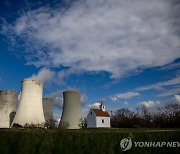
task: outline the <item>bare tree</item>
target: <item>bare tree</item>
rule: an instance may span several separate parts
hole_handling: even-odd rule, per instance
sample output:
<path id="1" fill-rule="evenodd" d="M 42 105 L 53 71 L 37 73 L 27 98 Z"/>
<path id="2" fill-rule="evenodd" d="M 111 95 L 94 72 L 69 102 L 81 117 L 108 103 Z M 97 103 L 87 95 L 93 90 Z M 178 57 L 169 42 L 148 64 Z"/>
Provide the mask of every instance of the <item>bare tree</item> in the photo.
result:
<path id="1" fill-rule="evenodd" d="M 59 128 L 62 129 L 68 129 L 70 125 L 69 124 L 68 122 L 61 122 Z"/>
<path id="2" fill-rule="evenodd" d="M 80 120 L 79 127 L 82 128 L 87 128 L 87 119 L 85 118 L 81 118 Z"/>
<path id="3" fill-rule="evenodd" d="M 57 120 L 51 119 L 48 120 L 47 119 L 44 125 L 45 127 L 49 129 L 56 128 L 56 126 Z"/>

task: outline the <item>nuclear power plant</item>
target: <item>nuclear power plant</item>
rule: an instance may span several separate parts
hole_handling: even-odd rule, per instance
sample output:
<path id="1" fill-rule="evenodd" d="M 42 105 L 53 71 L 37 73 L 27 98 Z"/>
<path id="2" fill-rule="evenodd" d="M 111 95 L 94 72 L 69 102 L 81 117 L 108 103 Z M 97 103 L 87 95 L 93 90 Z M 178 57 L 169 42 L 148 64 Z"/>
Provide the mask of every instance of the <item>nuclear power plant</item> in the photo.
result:
<path id="1" fill-rule="evenodd" d="M 8 90 L 4 90 L 0 91 L 0 128 L 22 127 L 26 127 L 33 126 L 41 127 L 45 126 L 45 121 L 52 120 L 53 120 L 53 100 L 50 98 L 42 98 L 43 92 L 43 82 L 31 79 L 26 79 L 21 82 L 21 95 L 20 100 L 18 105 L 18 93 L 15 91 Z M 60 124 L 59 122 L 59 127 L 61 128 L 63 127 L 69 129 L 79 129 L 81 121 L 80 121 L 82 117 L 81 110 L 81 93 L 78 91 L 72 90 L 68 90 L 70 91 L 64 91 L 63 94 L 63 109 Z"/>
<path id="2" fill-rule="evenodd" d="M 29 79 L 27 80 L 22 81 L 22 91 L 19 105 L 14 119 L 12 125 L 17 124 L 23 126 L 26 124 L 35 124 L 35 125 L 44 123 L 45 121 L 43 110 L 42 99 L 43 87 L 43 83 L 39 81 Z"/>
<path id="3" fill-rule="evenodd" d="M 43 107 L 44 115 L 46 122 L 48 120 L 52 120 L 53 118 L 53 99 L 49 98 L 43 98 Z"/>
<path id="4" fill-rule="evenodd" d="M 1 91 L 0 92 L 0 128 L 8 128 L 10 127 L 15 115 L 17 106 L 18 98 L 18 93 L 15 91 L 7 90 L 3 90 Z"/>
<path id="5" fill-rule="evenodd" d="M 63 110 L 60 123 L 59 126 L 60 127 L 64 127 L 66 125 L 67 127 L 65 128 L 72 129 L 78 129 L 80 128 L 79 123 L 80 125 L 80 119 L 82 118 L 81 111 L 81 95 L 79 91 L 64 91 L 63 94 Z"/>

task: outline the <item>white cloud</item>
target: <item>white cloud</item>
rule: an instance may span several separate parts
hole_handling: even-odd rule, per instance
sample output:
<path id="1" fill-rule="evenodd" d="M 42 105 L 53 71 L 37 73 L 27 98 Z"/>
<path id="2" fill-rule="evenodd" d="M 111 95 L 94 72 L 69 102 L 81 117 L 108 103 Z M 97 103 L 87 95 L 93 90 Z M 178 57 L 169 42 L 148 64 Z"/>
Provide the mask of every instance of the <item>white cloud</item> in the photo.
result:
<path id="1" fill-rule="evenodd" d="M 137 106 L 142 107 L 143 106 L 150 109 L 164 108 L 166 105 L 172 104 L 176 104 L 180 105 L 180 95 L 174 95 L 170 100 L 166 101 L 152 101 L 148 100 L 150 101 L 145 101 L 137 103 Z"/>
<path id="2" fill-rule="evenodd" d="M 125 105 L 127 105 L 130 104 L 126 101 L 122 103 Z"/>
<path id="3" fill-rule="evenodd" d="M 73 67 L 71 68 L 59 71 L 57 75 L 57 83 L 62 84 L 64 83 L 64 78 L 67 77 L 72 74 L 78 74 L 81 72 L 76 68 Z"/>
<path id="4" fill-rule="evenodd" d="M 149 1 L 145 0 L 128 0 L 99 0 L 95 1 L 89 0 L 81 0 L 75 2 L 66 10 L 59 8 L 44 7 L 26 12 L 20 17 L 16 21 L 14 25 L 3 25 L 4 33 L 12 38 L 10 39 L 15 41 L 18 35 L 19 39 L 26 41 L 25 46 L 28 63 L 38 66 L 49 66 L 56 67 L 63 66 L 71 68 L 76 68 L 81 71 L 106 71 L 110 73 L 112 78 L 119 78 L 127 74 L 140 68 L 146 68 L 154 66 L 161 66 L 170 63 L 180 56 L 179 48 L 180 40 L 178 33 L 180 21 L 178 14 L 180 7 L 179 3 L 173 5 L 173 1 L 165 0 L 153 0 Z M 59 74 L 60 78 L 63 76 L 63 72 Z M 9 29 L 14 31 L 8 31 Z"/>
<path id="5" fill-rule="evenodd" d="M 56 120 L 56 127 L 58 127 L 61 119 L 59 118 L 54 120 Z"/>
<path id="6" fill-rule="evenodd" d="M 163 87 L 168 86 L 170 86 L 180 84 L 180 77 L 176 77 L 176 78 L 166 81 L 157 83 L 147 86 L 137 88 L 136 90 L 142 91 L 146 90 L 155 89 L 163 89 Z"/>
<path id="7" fill-rule="evenodd" d="M 30 77 L 27 79 L 32 79 L 44 82 L 44 83 L 52 81 L 53 78 L 55 74 L 54 72 L 48 69 L 44 68 L 40 70 L 37 74 L 38 75 L 34 74 Z"/>
<path id="8" fill-rule="evenodd" d="M 84 92 L 81 96 L 81 102 L 83 106 L 86 102 L 87 102 L 88 98 L 86 94 Z"/>
<path id="9" fill-rule="evenodd" d="M 107 100 L 103 98 L 102 97 L 99 101 L 92 104 L 88 104 L 83 106 L 82 111 L 83 118 L 84 117 L 86 117 L 88 113 L 91 108 L 98 109 L 100 108 L 101 103 L 104 103 L 102 104 L 106 103 Z"/>
<path id="10" fill-rule="evenodd" d="M 87 117 L 87 115 L 89 112 L 90 108 L 92 108 L 99 109 L 100 107 L 100 103 L 99 102 L 95 102 L 97 103 L 90 104 L 83 106 L 82 111 L 82 113 L 83 117 Z"/>
<path id="11" fill-rule="evenodd" d="M 99 109 L 100 108 L 100 104 L 102 103 L 96 102 L 92 104 L 89 104 L 83 107 L 82 109 L 82 113 L 83 117 L 87 117 L 87 113 L 88 114 L 90 109 L 92 108 L 95 109 Z"/>
<path id="12" fill-rule="evenodd" d="M 174 63 L 166 65 L 160 68 L 159 70 L 168 71 L 166 70 L 176 69 L 180 68 L 180 63 L 178 62 L 176 63 Z"/>
<path id="13" fill-rule="evenodd" d="M 91 108 L 96 109 L 100 109 L 100 104 L 101 106 L 100 100 L 99 102 L 91 103 L 93 104 L 88 104 L 82 107 L 82 113 L 83 117 L 87 117 L 87 115 L 89 112 L 89 111 Z M 106 112 L 107 110 L 110 114 L 111 111 L 114 111 L 118 109 L 119 108 L 109 107 L 106 106 Z M 101 99 L 105 101 L 102 102 L 105 103 L 106 100 L 105 99 Z M 124 103 L 126 103 L 125 101 Z"/>
<path id="14" fill-rule="evenodd" d="M 171 102 L 175 104 L 179 104 L 180 106 L 180 95 L 174 95 L 174 96 L 171 100 Z"/>
<path id="15" fill-rule="evenodd" d="M 46 96 L 46 97 L 54 99 L 53 100 L 53 106 L 59 109 L 62 109 L 63 107 L 63 91 L 55 91 L 57 92 L 52 92 L 52 93 Z"/>
<path id="16" fill-rule="evenodd" d="M 162 92 L 162 93 L 156 96 L 161 97 L 170 96 L 176 94 L 180 94 L 180 87 L 176 88 L 173 88 Z"/>
<path id="17" fill-rule="evenodd" d="M 159 105 L 160 105 L 160 101 L 143 101 L 145 102 L 140 102 L 139 101 L 138 106 L 143 106 L 147 108 L 151 108 L 156 107 Z"/>
<path id="18" fill-rule="evenodd" d="M 87 116 L 89 112 L 90 108 L 86 106 L 87 107 L 83 107 L 82 110 L 81 108 L 82 114 L 83 117 L 87 117 Z"/>
<path id="19" fill-rule="evenodd" d="M 100 104 L 101 103 L 98 102 L 88 105 L 89 108 L 95 108 L 99 109 L 100 108 Z"/>
<path id="20" fill-rule="evenodd" d="M 58 120 L 61 118 L 61 113 L 57 113 L 53 112 L 53 119 Z"/>
<path id="21" fill-rule="evenodd" d="M 156 95 L 159 97 L 171 96 L 172 95 L 179 94 L 180 92 L 180 87 L 179 89 L 180 81 L 180 77 L 177 77 L 173 78 L 173 79 L 162 82 L 160 82 L 150 85 L 137 88 L 136 90 L 139 91 L 151 90 L 152 89 L 161 90 L 162 92 L 163 93 Z M 172 86 L 168 88 L 165 88 L 169 86 Z"/>
<path id="22" fill-rule="evenodd" d="M 131 99 L 131 98 L 139 95 L 139 93 L 135 92 L 129 92 L 125 93 L 115 94 L 114 96 L 110 97 L 112 101 L 116 102 L 117 101 L 121 99 Z M 126 104 L 127 104 L 127 103 L 126 102 Z"/>

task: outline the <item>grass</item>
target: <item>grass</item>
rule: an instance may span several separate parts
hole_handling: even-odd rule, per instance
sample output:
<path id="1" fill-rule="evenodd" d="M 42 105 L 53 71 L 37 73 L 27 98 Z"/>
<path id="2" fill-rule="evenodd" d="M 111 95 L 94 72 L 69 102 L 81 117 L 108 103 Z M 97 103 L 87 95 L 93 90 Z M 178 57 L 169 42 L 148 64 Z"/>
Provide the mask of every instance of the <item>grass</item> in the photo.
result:
<path id="1" fill-rule="evenodd" d="M 59 154 L 57 153 L 66 154 L 64 153 L 71 154 L 90 154 L 88 153 L 95 154 L 109 154 L 118 153 L 118 154 L 122 153 L 120 145 L 119 145 L 121 140 L 126 137 L 131 137 L 133 141 L 151 141 L 155 142 L 160 141 L 166 142 L 169 141 L 180 142 L 180 129 L 139 129 L 123 128 L 121 129 L 92 129 L 70 130 L 64 130 L 54 129 L 50 130 L 40 129 L 0 129 L 0 154 L 6 154 L 10 153 L 15 154 L 17 153 L 22 154 L 33 154 L 37 153 L 48 154 Z M 154 153 L 170 153 L 174 154 L 176 153 L 180 153 L 180 148 L 141 148 L 133 147 L 124 153 L 130 153 L 128 154 L 135 153 L 139 154 Z"/>

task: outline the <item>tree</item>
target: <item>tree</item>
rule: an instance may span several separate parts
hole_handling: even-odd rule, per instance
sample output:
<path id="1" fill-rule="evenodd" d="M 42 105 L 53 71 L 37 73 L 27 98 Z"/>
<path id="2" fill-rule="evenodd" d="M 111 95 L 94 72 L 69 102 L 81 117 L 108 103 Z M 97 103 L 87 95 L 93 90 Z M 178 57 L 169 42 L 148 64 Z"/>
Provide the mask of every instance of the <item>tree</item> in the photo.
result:
<path id="1" fill-rule="evenodd" d="M 70 126 L 68 122 L 61 122 L 59 126 L 60 129 L 68 129 L 69 125 Z"/>
<path id="2" fill-rule="evenodd" d="M 82 128 L 87 128 L 87 118 L 81 118 L 80 120 L 79 127 Z"/>
<path id="3" fill-rule="evenodd" d="M 51 119 L 48 120 L 47 119 L 44 125 L 45 127 L 49 129 L 56 128 L 56 126 L 57 120 Z"/>

